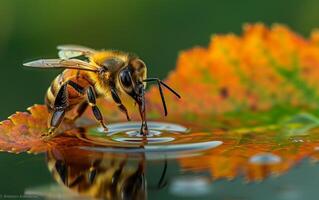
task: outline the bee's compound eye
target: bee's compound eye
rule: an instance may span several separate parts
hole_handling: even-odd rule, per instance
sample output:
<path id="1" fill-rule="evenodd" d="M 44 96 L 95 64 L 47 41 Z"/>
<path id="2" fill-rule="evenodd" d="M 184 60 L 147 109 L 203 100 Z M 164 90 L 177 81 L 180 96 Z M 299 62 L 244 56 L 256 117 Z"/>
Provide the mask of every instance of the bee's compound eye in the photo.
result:
<path id="1" fill-rule="evenodd" d="M 120 80 L 123 86 L 127 88 L 132 86 L 132 82 L 131 77 L 129 70 L 123 70 L 122 72 L 121 70 L 119 77 L 120 75 Z"/>

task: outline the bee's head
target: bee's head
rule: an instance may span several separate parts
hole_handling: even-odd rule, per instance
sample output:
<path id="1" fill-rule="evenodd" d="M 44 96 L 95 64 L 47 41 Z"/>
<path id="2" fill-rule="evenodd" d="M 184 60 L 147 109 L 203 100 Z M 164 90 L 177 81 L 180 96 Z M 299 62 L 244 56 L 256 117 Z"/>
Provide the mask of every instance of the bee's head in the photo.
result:
<path id="1" fill-rule="evenodd" d="M 118 82 L 121 89 L 125 93 L 135 101 L 139 106 L 140 113 L 143 115 L 145 114 L 145 100 L 144 96 L 146 84 L 146 82 L 157 82 L 160 93 L 161 99 L 163 104 L 165 115 L 167 115 L 167 110 L 163 92 L 162 85 L 179 98 L 180 98 L 180 95 L 166 84 L 157 78 L 147 78 L 147 68 L 144 62 L 140 59 L 132 56 L 132 57 L 128 59 L 128 62 L 123 62 L 123 60 L 117 59 L 112 58 L 105 61 L 103 66 L 109 71 L 114 73 L 116 77 L 114 77 Z"/>
<path id="2" fill-rule="evenodd" d="M 178 97 L 180 99 L 180 95 L 166 84 L 159 79 L 157 78 L 147 78 L 146 76 L 147 70 L 146 66 L 143 61 L 137 58 L 132 58 L 134 59 L 131 59 L 127 66 L 123 67 L 119 72 L 118 74 L 120 83 L 125 92 L 134 99 L 136 103 L 140 106 L 140 111 L 141 113 L 145 113 L 145 101 L 144 97 L 146 82 L 157 82 L 165 114 L 166 117 L 167 113 L 167 109 L 161 85 L 162 86 L 163 86 Z"/>
<path id="3" fill-rule="evenodd" d="M 130 96 L 139 104 L 140 104 L 144 95 L 144 91 L 146 84 L 143 80 L 145 80 L 147 75 L 147 69 L 145 64 L 141 59 L 137 58 L 132 58 L 128 63 L 128 64 L 121 69 L 118 74 L 118 76 L 119 82 L 124 91 Z"/>

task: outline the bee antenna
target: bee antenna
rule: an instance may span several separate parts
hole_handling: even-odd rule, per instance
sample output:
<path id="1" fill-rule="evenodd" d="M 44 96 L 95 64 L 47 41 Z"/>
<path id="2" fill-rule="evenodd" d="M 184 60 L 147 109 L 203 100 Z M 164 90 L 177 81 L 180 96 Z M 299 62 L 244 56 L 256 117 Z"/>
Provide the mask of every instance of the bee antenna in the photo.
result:
<path id="1" fill-rule="evenodd" d="M 151 82 L 156 81 L 157 83 L 161 98 L 164 110 L 165 116 L 167 116 L 168 112 L 167 113 L 167 108 L 164 96 L 163 91 L 161 86 L 163 85 L 165 87 L 175 95 L 179 98 L 181 98 L 181 96 L 174 90 L 162 81 L 160 79 L 156 78 L 146 78 L 148 79 L 144 79 L 143 82 Z"/>

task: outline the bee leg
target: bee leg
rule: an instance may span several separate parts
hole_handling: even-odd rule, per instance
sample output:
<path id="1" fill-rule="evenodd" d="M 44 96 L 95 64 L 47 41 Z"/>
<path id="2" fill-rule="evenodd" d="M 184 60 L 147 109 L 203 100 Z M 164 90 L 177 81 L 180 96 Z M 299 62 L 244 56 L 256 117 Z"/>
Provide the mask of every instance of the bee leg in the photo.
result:
<path id="1" fill-rule="evenodd" d="M 92 110 L 95 117 L 100 123 L 106 132 L 108 129 L 104 123 L 102 114 L 101 113 L 99 109 L 96 105 L 96 98 L 93 87 L 91 85 L 87 90 L 87 96 L 89 105 L 92 107 Z"/>
<path id="2" fill-rule="evenodd" d="M 149 132 L 146 118 L 145 101 L 144 95 L 144 91 L 143 89 L 142 98 L 140 100 L 139 106 L 139 110 L 142 121 L 142 123 L 141 127 L 140 132 L 143 136 L 147 136 Z"/>
<path id="3" fill-rule="evenodd" d="M 116 91 L 113 87 L 111 90 L 112 97 L 115 102 L 118 106 L 118 107 L 122 112 L 126 114 L 126 117 L 129 122 L 131 120 L 128 114 L 128 112 L 126 108 L 122 103 L 121 100 Z"/>
<path id="4" fill-rule="evenodd" d="M 59 126 L 63 120 L 65 115 L 66 110 L 69 104 L 68 101 L 67 96 L 67 83 L 63 85 L 62 85 L 57 95 L 55 100 L 54 105 L 53 111 L 50 120 L 50 126 L 48 132 L 42 135 L 44 137 L 49 138 L 54 136 L 56 130 Z"/>
<path id="5" fill-rule="evenodd" d="M 144 136 L 148 135 L 149 132 L 147 123 L 146 118 L 145 107 L 144 110 L 141 106 L 139 109 L 140 111 L 140 115 L 142 119 L 141 130 L 140 128 L 140 133 Z"/>

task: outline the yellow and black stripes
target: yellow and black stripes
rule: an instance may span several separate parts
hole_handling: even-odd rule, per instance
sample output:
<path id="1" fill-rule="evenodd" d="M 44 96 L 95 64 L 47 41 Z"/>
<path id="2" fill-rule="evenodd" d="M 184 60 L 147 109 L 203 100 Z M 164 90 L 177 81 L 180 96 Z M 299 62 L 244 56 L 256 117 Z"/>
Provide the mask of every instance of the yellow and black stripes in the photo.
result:
<path id="1" fill-rule="evenodd" d="M 45 135 L 52 136 L 63 120 L 67 111 L 71 110 L 73 107 L 77 106 L 76 111 L 76 115 L 72 118 L 74 120 L 82 115 L 86 109 L 89 104 L 95 117 L 99 121 L 103 128 L 107 130 L 107 128 L 103 121 L 103 117 L 99 109 L 96 105 L 96 93 L 92 85 L 92 81 L 87 79 L 89 78 L 83 72 L 78 70 L 66 70 L 56 77 L 48 89 L 47 94 L 45 100 L 46 104 L 49 109 L 51 116 L 49 120 L 49 132 Z"/>
<path id="2" fill-rule="evenodd" d="M 64 73 L 61 73 L 55 78 L 50 86 L 47 91 L 45 98 L 45 102 L 50 111 L 51 110 L 54 108 L 54 102 L 58 92 L 64 81 L 63 74 Z"/>

